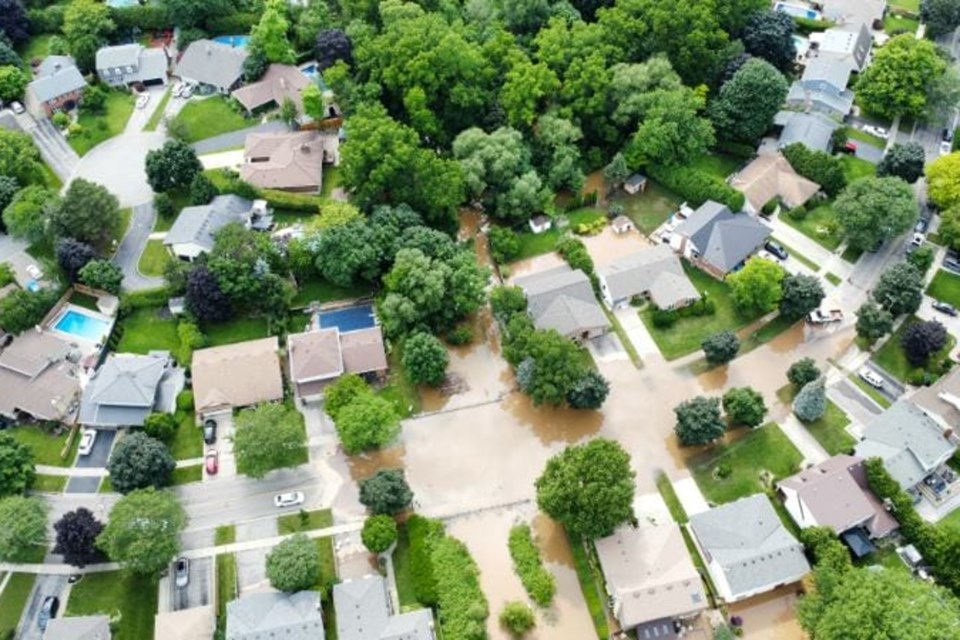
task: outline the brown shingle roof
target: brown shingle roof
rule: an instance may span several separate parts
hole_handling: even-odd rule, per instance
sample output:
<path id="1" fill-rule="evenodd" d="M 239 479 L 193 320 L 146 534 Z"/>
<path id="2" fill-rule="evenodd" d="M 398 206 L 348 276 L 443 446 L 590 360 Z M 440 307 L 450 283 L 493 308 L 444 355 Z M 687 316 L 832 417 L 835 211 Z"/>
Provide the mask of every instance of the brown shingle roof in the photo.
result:
<path id="1" fill-rule="evenodd" d="M 299 113 L 303 113 L 303 106 L 301 92 L 311 81 L 297 68 L 289 65 L 271 64 L 262 78 L 258 81 L 236 89 L 232 94 L 245 108 L 251 111 L 273 102 L 280 106 L 286 98 L 292 100 L 296 106 Z"/>
<path id="2" fill-rule="evenodd" d="M 192 362 L 193 385 L 196 411 L 201 412 L 247 406 L 262 402 L 283 399 L 283 385 L 278 352 L 279 345 L 276 336 L 262 339 L 249 341 L 225 346 L 202 349 L 194 352 Z"/>
<path id="3" fill-rule="evenodd" d="M 322 181 L 322 170 L 325 146 L 338 143 L 336 136 L 321 134 L 315 131 L 305 131 L 293 133 L 271 133 L 249 134 L 246 139 L 244 154 L 245 162 L 240 169 L 241 177 L 255 186 L 264 188 L 302 190 L 311 189 L 319 189 Z"/>
<path id="4" fill-rule="evenodd" d="M 371 328 L 353 331 L 339 335 L 345 372 L 359 374 L 385 370 L 388 368 L 382 333 L 379 325 Z"/>
<path id="5" fill-rule="evenodd" d="M 288 336 L 290 359 L 291 378 L 297 383 L 301 383 L 330 378 L 338 376 L 344 372 L 344 363 L 342 359 L 339 333 L 336 328 L 328 328 Z"/>
<path id="6" fill-rule="evenodd" d="M 18 410 L 43 420 L 63 420 L 80 393 L 78 366 L 65 359 L 69 351 L 69 345 L 55 337 L 32 330 L 19 335 L 0 355 L 0 413 L 12 417 Z"/>
<path id="7" fill-rule="evenodd" d="M 743 193 L 753 208 L 758 211 L 769 201 L 775 197 L 780 197 L 788 207 L 796 207 L 806 203 L 820 188 L 818 184 L 797 174 L 786 159 L 780 153 L 772 155 L 761 155 L 751 162 L 731 180 L 731 186 Z"/>

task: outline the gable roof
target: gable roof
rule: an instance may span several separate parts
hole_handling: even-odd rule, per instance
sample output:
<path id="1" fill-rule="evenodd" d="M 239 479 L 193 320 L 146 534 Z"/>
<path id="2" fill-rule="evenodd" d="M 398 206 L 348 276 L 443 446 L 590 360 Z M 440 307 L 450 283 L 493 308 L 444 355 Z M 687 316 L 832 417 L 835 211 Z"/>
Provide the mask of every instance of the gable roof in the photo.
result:
<path id="1" fill-rule="evenodd" d="M 171 363 L 168 355 L 153 354 L 144 356 L 131 354 L 110 354 L 84 388 L 80 412 L 80 423 L 91 426 L 139 426 L 154 409 L 161 383 Z"/>
<path id="2" fill-rule="evenodd" d="M 911 488 L 924 479 L 946 457 L 956 450 L 956 446 L 945 437 L 943 428 L 913 403 L 908 401 L 899 401 L 878 416 L 867 426 L 862 440 L 855 448 L 856 455 L 862 458 L 879 457 L 883 460 L 885 468 L 904 490 Z"/>
<path id="3" fill-rule="evenodd" d="M 159 613 L 155 615 L 154 632 L 154 637 L 163 640 L 208 640 L 214 635 L 216 627 L 216 618 L 212 605 L 182 609 L 183 610 Z"/>
<path id="4" fill-rule="evenodd" d="M 723 582 L 728 586 L 731 599 L 768 586 L 796 581 L 810 570 L 802 545 L 785 528 L 765 495 L 757 494 L 690 516 L 690 527 L 707 557 L 708 564 L 721 570 Z"/>
<path id="5" fill-rule="evenodd" d="M 86 83 L 82 75 L 77 68 L 72 58 L 68 56 L 47 56 L 39 66 L 36 79 L 29 83 L 28 87 L 39 102 L 46 102 L 84 88 Z"/>
<path id="6" fill-rule="evenodd" d="M 707 201 L 677 227 L 676 233 L 688 237 L 700 254 L 700 258 L 722 272 L 727 273 L 731 271 L 745 260 L 772 235 L 772 230 L 752 216 L 744 213 L 734 215 L 727 206 L 712 201 Z"/>
<path id="7" fill-rule="evenodd" d="M 70 344 L 50 334 L 35 330 L 28 330 L 19 335 L 13 342 L 0 352 L 0 369 L 5 369 L 30 379 L 37 377 L 52 364 L 61 361 L 71 352 Z"/>
<path id="8" fill-rule="evenodd" d="M 296 66 L 277 64 L 271 64 L 260 80 L 246 85 L 233 91 L 232 96 L 240 102 L 247 110 L 251 111 L 273 102 L 280 106 L 285 99 L 289 99 L 296 105 L 298 112 L 303 113 L 303 104 L 300 92 L 311 82 Z"/>
<path id="9" fill-rule="evenodd" d="M 872 38 L 869 30 L 864 23 L 858 24 L 849 24 L 827 29 L 822 35 L 818 48 L 820 55 L 829 55 L 848 59 L 854 66 L 856 70 L 862 70 L 866 63 L 872 46 Z"/>
<path id="10" fill-rule="evenodd" d="M 853 61 L 847 57 L 829 54 L 824 54 L 809 60 L 801 77 L 801 82 L 820 82 L 828 84 L 839 92 L 846 89 L 851 74 L 855 67 Z"/>
<path id="11" fill-rule="evenodd" d="M 669 308 L 680 302 L 701 298 L 700 294 L 687 277 L 678 258 L 669 246 L 661 244 L 619 258 L 596 270 L 605 283 L 612 299 L 616 300 L 633 297 L 648 292 L 653 302 L 659 307 L 664 309 Z"/>
<path id="12" fill-rule="evenodd" d="M 824 110 L 837 117 L 844 117 L 849 114 L 852 109 L 854 100 L 854 92 L 845 89 L 838 94 L 829 91 L 825 91 L 813 84 L 807 85 L 799 81 L 791 84 L 785 101 L 788 105 L 805 110 Z M 830 149 L 827 143 L 820 150 Z"/>
<path id="13" fill-rule="evenodd" d="M 954 368 L 950 373 L 942 377 L 929 387 L 922 387 L 910 397 L 910 401 L 940 423 L 944 428 L 955 429 L 955 425 L 960 425 L 960 369 Z"/>
<path id="14" fill-rule="evenodd" d="M 227 640 L 265 640 L 272 638 L 281 637 L 285 640 L 323 640 L 325 636 L 320 605 L 320 595 L 313 591 L 301 591 L 293 594 L 274 592 L 252 593 L 227 603 Z"/>
<path id="15" fill-rule="evenodd" d="M 192 364 L 193 384 L 196 411 L 200 412 L 253 405 L 257 403 L 283 399 L 283 386 L 278 353 L 279 343 L 275 336 L 265 338 L 198 350 L 193 353 Z"/>
<path id="16" fill-rule="evenodd" d="M 429 609 L 422 609 L 397 615 L 391 614 L 386 585 L 383 577 L 376 575 L 369 575 L 362 578 L 346 580 L 335 585 L 333 589 L 333 599 L 336 612 L 337 634 L 341 640 L 434 640 L 432 629 L 433 619 Z"/>
<path id="17" fill-rule="evenodd" d="M 588 277 L 581 270 L 573 270 L 567 265 L 515 279 L 514 284 L 524 290 L 528 304 L 528 310 L 536 327 L 542 329 L 556 329 L 561 335 L 572 337 L 584 331 L 610 327 L 609 322 L 598 304 Z"/>
<path id="18" fill-rule="evenodd" d="M 163 240 L 164 245 L 170 246 L 176 244 L 195 244 L 207 251 L 213 250 L 215 233 L 232 222 L 245 222 L 251 213 L 253 205 L 251 201 L 232 194 L 217 196 L 207 205 L 185 207 L 181 212 Z"/>
<path id="19" fill-rule="evenodd" d="M 56 337 L 34 330 L 28 330 L 18 336 L 0 354 L 0 413 L 7 416 L 14 416 L 18 410 L 43 420 L 62 420 L 71 411 L 80 389 L 78 366 L 66 359 L 72 348 L 68 344 Z"/>
<path id="20" fill-rule="evenodd" d="M 248 55 L 245 47 L 236 47 L 206 39 L 202 39 L 191 43 L 183 54 L 176 67 L 176 74 L 182 78 L 191 80 L 226 90 L 240 80 L 243 72 L 243 65 Z"/>
<path id="21" fill-rule="evenodd" d="M 101 70 L 111 68 L 124 67 L 128 66 L 135 67 L 139 65 L 140 52 L 145 48 L 139 44 L 134 43 L 112 46 L 103 47 L 97 50 L 95 65 L 96 69 Z"/>
<path id="22" fill-rule="evenodd" d="M 263 188 L 288 189 L 318 189 L 322 182 L 322 170 L 326 148 L 340 145 L 335 134 L 322 134 L 316 131 L 298 131 L 300 132 L 256 133 L 247 136 L 245 142 L 244 157 L 245 161 L 240 170 L 241 177 L 255 186 Z"/>
<path id="23" fill-rule="evenodd" d="M 779 482 L 779 486 L 796 492 L 803 505 L 818 525 L 832 527 L 838 534 L 865 522 L 872 537 L 882 537 L 897 528 L 898 524 L 891 514 L 885 510 L 881 502 L 868 488 L 863 461 L 859 458 L 847 455 L 837 455 Z"/>
<path id="24" fill-rule="evenodd" d="M 661 525 L 640 527 L 622 526 L 612 535 L 595 541 L 595 547 L 608 590 L 616 600 L 616 616 L 622 627 L 627 628 L 657 619 L 688 614 L 707 608 L 707 600 L 700 577 L 689 556 L 679 527 L 673 522 Z"/>
<path id="25" fill-rule="evenodd" d="M 369 328 L 340 333 L 340 343 L 345 372 L 350 373 L 356 373 L 360 374 L 386 370 L 388 366 L 382 332 L 380 326 L 375 326 Z"/>
<path id="26" fill-rule="evenodd" d="M 109 623 L 109 618 L 105 615 L 94 615 L 90 616 L 62 617 L 50 619 L 43 634 L 43 640 L 110 640 L 111 634 Z"/>
<path id="27" fill-rule="evenodd" d="M 864 23 L 871 27 L 874 21 L 882 18 L 887 4 L 886 0 L 821 0 L 823 15 L 828 19 L 843 24 L 851 24 Z"/>
<path id="28" fill-rule="evenodd" d="M 734 176 L 730 183 L 732 187 L 742 192 L 755 211 L 759 211 L 766 203 L 775 197 L 781 197 L 792 209 L 805 203 L 821 189 L 818 184 L 798 174 L 780 152 L 772 155 L 760 155 Z"/>
<path id="29" fill-rule="evenodd" d="M 326 328 L 288 336 L 288 348 L 292 381 L 299 383 L 331 378 L 341 375 L 344 371 L 343 360 L 340 345 L 339 332 L 337 328 Z"/>
<path id="30" fill-rule="evenodd" d="M 775 115 L 774 124 L 783 127 L 779 140 L 779 147 L 783 148 L 797 142 L 802 143 L 811 150 L 828 151 L 831 145 L 832 132 L 840 126 L 837 122 L 820 113 L 803 113 L 795 111 L 780 111 Z M 802 85 L 799 91 L 803 91 Z"/>

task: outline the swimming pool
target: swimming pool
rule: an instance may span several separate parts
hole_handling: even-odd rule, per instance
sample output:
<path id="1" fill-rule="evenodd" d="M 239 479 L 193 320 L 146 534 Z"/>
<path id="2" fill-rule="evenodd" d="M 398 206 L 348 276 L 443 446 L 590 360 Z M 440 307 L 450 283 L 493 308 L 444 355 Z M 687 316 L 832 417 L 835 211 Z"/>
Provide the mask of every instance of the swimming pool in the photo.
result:
<path id="1" fill-rule="evenodd" d="M 775 11 L 781 12 L 794 17 L 804 18 L 812 20 L 819 20 L 821 16 L 820 12 L 806 7 L 797 5 L 779 2 L 775 6 Z"/>
<path id="2" fill-rule="evenodd" d="M 87 314 L 75 307 L 69 307 L 58 316 L 52 326 L 54 330 L 93 342 L 102 343 L 106 338 L 110 329 L 110 323 L 103 319 Z"/>
<path id="3" fill-rule="evenodd" d="M 118 8 L 126 7 L 130 7 L 138 4 L 138 0 L 107 0 L 106 2 L 107 6 Z"/>
<path id="4" fill-rule="evenodd" d="M 318 323 L 320 328 L 338 328 L 341 333 L 374 327 L 377 323 L 372 304 L 367 304 L 328 311 L 322 311 L 318 313 Z"/>
<path id="5" fill-rule="evenodd" d="M 327 90 L 327 86 L 324 81 L 320 71 L 316 62 L 311 62 L 300 67 L 301 72 L 306 76 L 316 82 L 323 92 Z"/>
<path id="6" fill-rule="evenodd" d="M 250 36 L 246 35 L 234 35 L 230 36 L 218 36 L 213 38 L 213 41 L 228 45 L 235 48 L 243 48 L 247 47 Z"/>

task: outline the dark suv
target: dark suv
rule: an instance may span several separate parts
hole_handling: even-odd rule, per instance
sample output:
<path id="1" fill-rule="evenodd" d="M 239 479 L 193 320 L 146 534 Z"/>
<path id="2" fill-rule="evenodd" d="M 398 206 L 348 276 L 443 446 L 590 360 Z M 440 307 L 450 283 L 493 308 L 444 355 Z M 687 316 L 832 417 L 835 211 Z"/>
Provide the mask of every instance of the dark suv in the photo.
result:
<path id="1" fill-rule="evenodd" d="M 780 260 L 786 260 L 789 256 L 788 252 L 780 245 L 772 241 L 765 244 L 765 249 L 769 252 L 775 256 Z"/>
<path id="2" fill-rule="evenodd" d="M 59 598 L 55 596 L 48 596 L 44 599 L 38 618 L 38 625 L 41 631 L 45 631 L 50 619 L 55 618 L 59 609 Z"/>
<path id="3" fill-rule="evenodd" d="M 217 424 L 215 420 L 211 419 L 205 419 L 203 426 L 203 434 L 204 442 L 209 445 L 216 443 L 216 434 Z"/>

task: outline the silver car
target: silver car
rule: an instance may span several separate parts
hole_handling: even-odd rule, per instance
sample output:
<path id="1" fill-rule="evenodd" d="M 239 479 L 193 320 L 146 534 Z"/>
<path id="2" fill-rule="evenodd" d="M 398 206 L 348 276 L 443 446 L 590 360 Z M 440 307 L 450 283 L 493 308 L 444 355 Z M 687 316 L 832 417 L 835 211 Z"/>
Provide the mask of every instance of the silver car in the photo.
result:
<path id="1" fill-rule="evenodd" d="M 282 508 L 294 506 L 302 504 L 304 501 L 304 496 L 302 492 L 296 491 L 276 495 L 274 499 L 274 503 L 277 508 Z"/>
<path id="2" fill-rule="evenodd" d="M 187 586 L 189 582 L 189 559 L 182 557 L 176 560 L 175 567 L 175 586 L 178 588 L 183 588 Z"/>

